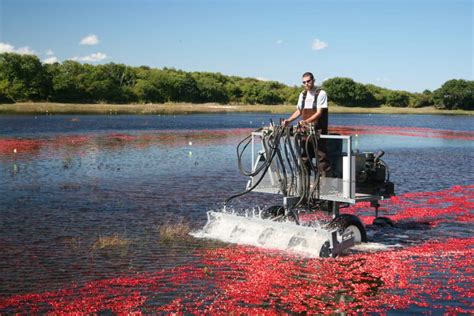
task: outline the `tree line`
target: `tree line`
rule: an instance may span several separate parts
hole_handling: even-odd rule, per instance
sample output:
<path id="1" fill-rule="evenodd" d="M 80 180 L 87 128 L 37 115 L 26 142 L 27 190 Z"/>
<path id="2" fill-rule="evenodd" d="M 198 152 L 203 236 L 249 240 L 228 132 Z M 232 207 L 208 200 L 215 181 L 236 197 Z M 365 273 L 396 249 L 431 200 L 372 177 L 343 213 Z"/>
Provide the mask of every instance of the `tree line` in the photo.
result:
<path id="1" fill-rule="evenodd" d="M 133 67 L 122 64 L 109 63 L 95 66 L 68 60 L 62 63 L 44 64 L 35 55 L 21 55 L 13 53 L 2 53 L 0 57 L 0 103 L 6 103 L 30 101 L 41 101 L 71 103 L 151 103 L 182 102 L 199 103 L 214 102 L 224 104 L 295 104 L 302 87 L 290 86 L 274 81 L 265 81 L 207 72 L 187 72 L 170 68 L 157 69 L 145 66 Z M 426 90 L 422 93 L 414 93 L 390 90 L 369 84 L 364 85 L 349 78 L 336 78 L 325 80 L 322 87 L 327 91 L 331 101 L 343 106 L 377 107 L 381 105 L 399 107 L 415 107 L 434 106 L 445 109 L 463 109 L 472 110 L 474 106 L 474 81 L 450 79 L 438 89 L 433 91 Z"/>

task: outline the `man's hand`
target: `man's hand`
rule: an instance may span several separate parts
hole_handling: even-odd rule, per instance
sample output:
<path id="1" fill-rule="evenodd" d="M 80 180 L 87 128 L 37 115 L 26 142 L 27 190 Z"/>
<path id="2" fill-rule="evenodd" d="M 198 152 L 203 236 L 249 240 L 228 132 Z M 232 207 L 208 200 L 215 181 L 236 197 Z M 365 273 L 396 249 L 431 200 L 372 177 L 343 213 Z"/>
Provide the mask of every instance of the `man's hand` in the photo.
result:
<path id="1" fill-rule="evenodd" d="M 286 127 L 287 126 L 290 124 L 290 121 L 286 119 L 285 118 L 282 122 L 282 125 Z"/>
<path id="2" fill-rule="evenodd" d="M 300 120 L 298 123 L 299 126 L 306 126 L 310 123 L 308 123 L 304 120 Z"/>
<path id="3" fill-rule="evenodd" d="M 308 122 L 304 120 L 300 120 L 299 122 L 298 120 L 297 127 L 300 131 L 304 132 L 309 129 L 310 125 L 310 123 L 308 123 Z"/>

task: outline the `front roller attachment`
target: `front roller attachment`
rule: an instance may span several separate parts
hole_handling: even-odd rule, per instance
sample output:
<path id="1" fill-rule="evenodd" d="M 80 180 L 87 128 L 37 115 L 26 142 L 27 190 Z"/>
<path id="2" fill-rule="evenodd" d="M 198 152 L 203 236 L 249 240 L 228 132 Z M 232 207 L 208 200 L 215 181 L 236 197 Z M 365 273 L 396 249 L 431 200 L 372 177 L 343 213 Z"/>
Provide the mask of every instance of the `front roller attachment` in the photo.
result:
<path id="1" fill-rule="evenodd" d="M 208 220 L 205 226 L 199 231 L 191 233 L 195 237 L 213 239 L 230 243 L 250 245 L 270 249 L 275 249 L 288 251 L 298 253 L 312 257 L 335 257 L 346 249 L 354 246 L 354 238 L 351 231 L 346 231 L 341 234 L 338 229 L 326 230 L 320 227 L 302 226 L 290 221 L 279 222 L 268 219 L 263 219 L 259 217 L 244 217 L 229 213 L 209 211 L 207 214 Z"/>

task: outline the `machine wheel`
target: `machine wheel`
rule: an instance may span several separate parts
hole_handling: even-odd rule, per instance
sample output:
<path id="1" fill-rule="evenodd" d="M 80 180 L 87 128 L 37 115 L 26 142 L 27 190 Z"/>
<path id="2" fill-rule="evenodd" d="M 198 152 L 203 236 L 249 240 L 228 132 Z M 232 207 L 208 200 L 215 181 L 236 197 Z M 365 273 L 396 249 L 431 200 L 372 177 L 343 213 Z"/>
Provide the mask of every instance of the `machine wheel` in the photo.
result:
<path id="1" fill-rule="evenodd" d="M 364 226 L 358 217 L 354 215 L 348 214 L 341 214 L 330 222 L 326 227 L 330 229 L 333 228 L 337 228 L 339 233 L 342 235 L 349 230 L 352 231 L 356 243 L 367 242 L 367 234 Z"/>

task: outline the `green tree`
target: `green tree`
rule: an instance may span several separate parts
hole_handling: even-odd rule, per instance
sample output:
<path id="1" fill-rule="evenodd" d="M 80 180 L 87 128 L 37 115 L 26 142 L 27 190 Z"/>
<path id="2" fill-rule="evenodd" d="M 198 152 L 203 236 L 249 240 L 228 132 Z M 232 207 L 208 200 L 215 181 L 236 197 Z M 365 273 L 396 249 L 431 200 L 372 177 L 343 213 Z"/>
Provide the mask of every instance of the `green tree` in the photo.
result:
<path id="1" fill-rule="evenodd" d="M 432 98 L 430 94 L 425 94 L 424 92 L 421 94 L 416 94 L 415 93 L 413 102 L 410 102 L 409 106 L 417 108 L 422 107 L 432 106 L 433 104 Z"/>
<path id="2" fill-rule="evenodd" d="M 453 79 L 448 81 L 447 81 L 438 89 L 433 92 L 433 99 L 436 107 L 446 109 L 457 109 L 474 110 L 474 81 L 470 81 L 459 79 Z"/>
<path id="3" fill-rule="evenodd" d="M 280 94 L 283 99 L 283 103 L 286 104 L 292 104 L 296 105 L 297 103 L 300 92 L 302 91 L 301 88 L 294 86 L 292 87 L 288 86 L 284 86 L 279 90 Z"/>
<path id="4" fill-rule="evenodd" d="M 405 92 L 399 91 L 391 91 L 387 94 L 386 101 L 386 105 L 394 107 L 408 107 L 409 103 L 410 103 L 410 99 L 409 95 Z"/>
<path id="5" fill-rule="evenodd" d="M 257 80 L 243 80 L 240 85 L 241 86 L 242 94 L 242 103 L 247 104 L 257 104 L 258 102 L 258 98 L 259 90 Z"/>
<path id="6" fill-rule="evenodd" d="M 85 65 L 86 69 L 87 81 L 86 87 L 89 95 L 93 96 L 96 102 L 107 102 L 122 103 L 133 102 L 138 99 L 132 90 L 136 82 L 136 72 L 130 67 L 120 64 L 109 63 L 103 65 L 93 66 L 89 65 Z"/>
<path id="7" fill-rule="evenodd" d="M 138 98 L 138 101 L 144 103 L 160 103 L 164 102 L 164 98 L 163 97 L 157 88 L 149 81 L 142 79 L 138 79 L 133 89 Z"/>
<path id="8" fill-rule="evenodd" d="M 169 95 L 166 95 L 163 78 L 165 78 L 165 74 L 163 70 L 146 68 L 140 67 L 137 74 L 137 81 L 134 87 L 135 92 L 138 97 L 140 102 L 162 103 L 170 100 Z"/>
<path id="9" fill-rule="evenodd" d="M 85 67 L 81 64 L 79 62 L 67 60 L 61 64 L 48 65 L 48 71 L 52 77 L 52 87 L 51 100 L 58 102 L 92 102 L 94 98 L 89 93 L 90 89 L 87 89 L 87 79 Z"/>
<path id="10" fill-rule="evenodd" d="M 229 81 L 224 85 L 224 89 L 228 99 L 230 103 L 242 103 L 242 99 L 243 93 L 239 84 L 235 82 L 231 81 Z"/>
<path id="11" fill-rule="evenodd" d="M 161 71 L 158 71 L 154 74 L 153 79 L 154 80 L 153 84 L 156 85 L 163 94 L 166 101 L 177 102 L 198 102 L 199 98 L 199 91 L 195 82 L 190 73 L 173 69 L 165 68 Z"/>
<path id="12" fill-rule="evenodd" d="M 245 78 L 238 82 L 240 89 L 241 87 L 242 95 L 241 101 L 245 104 L 269 104 L 267 105 L 281 104 L 285 102 L 287 96 L 284 92 L 284 85 L 275 81 L 264 81 L 258 80 L 251 78 Z"/>
<path id="13" fill-rule="evenodd" d="M 353 80 L 349 78 L 343 78 L 338 77 L 326 80 L 323 84 L 323 88 L 327 91 L 329 99 L 341 105 L 346 106 L 372 106 L 376 105 L 376 101 L 374 97 L 366 87 L 362 84 L 358 83 Z"/>
<path id="14" fill-rule="evenodd" d="M 51 89 L 51 79 L 39 59 L 33 55 L 21 55 L 13 53 L 4 53 L 0 55 L 0 82 L 2 82 L 2 92 L 7 99 L 11 99 L 17 102 L 20 101 L 38 101 L 47 99 Z"/>
<path id="15" fill-rule="evenodd" d="M 301 87 L 292 87 L 273 81 L 263 81 L 252 78 L 245 78 L 234 76 L 226 76 L 219 73 L 201 72 L 187 72 L 171 68 L 155 69 L 146 66 L 132 67 L 121 64 L 110 63 L 101 65 L 82 64 L 75 61 L 66 61 L 62 63 L 42 64 L 36 56 L 4 53 L 0 55 L 0 103 L 25 101 L 29 100 L 38 101 L 75 102 L 79 103 L 92 102 L 111 102 L 115 103 L 136 102 L 207 102 L 255 104 L 296 104 Z M 322 86 L 328 93 L 330 100 L 344 106 L 378 106 L 383 104 L 402 107 L 421 107 L 435 104 L 437 108 L 473 110 L 474 105 L 474 81 L 458 80 L 449 80 L 434 92 L 426 90 L 421 93 L 411 93 L 403 91 L 394 91 L 372 85 L 363 85 L 349 78 L 340 78 L 336 77 L 325 81 Z"/>
<path id="16" fill-rule="evenodd" d="M 283 85 L 275 81 L 257 81 L 257 86 L 258 92 L 257 99 L 257 103 L 270 105 L 281 104 L 284 102 L 284 98 L 281 94 L 281 90 Z"/>
<path id="17" fill-rule="evenodd" d="M 14 100 L 7 95 L 7 91 L 9 84 L 9 82 L 5 79 L 4 79 L 0 81 L 0 104 L 10 103 L 14 103 Z"/>
<path id="18" fill-rule="evenodd" d="M 219 73 L 216 74 L 212 73 L 196 72 L 191 74 L 194 80 L 195 80 L 198 91 L 199 102 L 210 102 L 227 103 L 230 99 L 225 88 L 226 80 L 225 76 Z"/>
<path id="19" fill-rule="evenodd" d="M 153 69 L 153 70 L 147 67 L 141 67 L 136 70 L 137 72 L 137 79 L 135 84 L 133 88 L 134 92 L 137 96 L 139 102 L 161 103 L 165 102 L 165 97 L 163 92 L 160 88 L 160 78 L 161 70 Z"/>
<path id="20" fill-rule="evenodd" d="M 390 91 L 390 90 L 370 84 L 367 84 L 365 85 L 368 90 L 373 96 L 375 101 L 373 102 L 378 106 L 379 106 L 386 103 L 386 99 L 387 95 Z"/>

